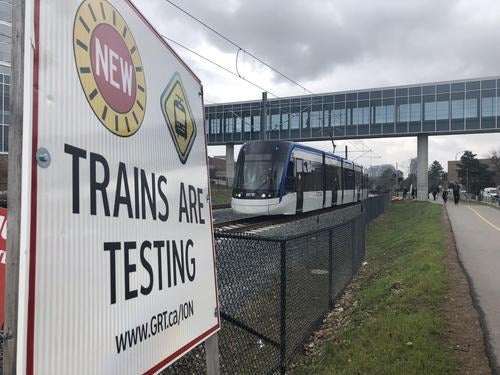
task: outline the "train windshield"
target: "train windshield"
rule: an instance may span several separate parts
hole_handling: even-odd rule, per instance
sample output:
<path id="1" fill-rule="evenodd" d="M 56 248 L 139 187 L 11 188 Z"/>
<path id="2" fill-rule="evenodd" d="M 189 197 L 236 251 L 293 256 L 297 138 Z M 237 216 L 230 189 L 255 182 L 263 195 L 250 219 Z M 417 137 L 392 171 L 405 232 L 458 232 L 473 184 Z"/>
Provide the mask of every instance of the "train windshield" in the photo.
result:
<path id="1" fill-rule="evenodd" d="M 237 164 L 237 174 L 235 184 L 235 190 L 251 193 L 271 192 L 276 193 L 279 189 L 280 184 L 283 172 L 284 161 L 272 154 L 262 154 L 240 153 Z"/>

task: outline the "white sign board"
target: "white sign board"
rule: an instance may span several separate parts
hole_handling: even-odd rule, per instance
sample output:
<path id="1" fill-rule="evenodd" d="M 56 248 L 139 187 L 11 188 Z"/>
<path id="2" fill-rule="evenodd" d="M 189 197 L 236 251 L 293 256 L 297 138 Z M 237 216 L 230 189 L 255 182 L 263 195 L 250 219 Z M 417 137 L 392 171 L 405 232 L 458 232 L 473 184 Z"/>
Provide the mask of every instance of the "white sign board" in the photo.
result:
<path id="1" fill-rule="evenodd" d="M 127 0 L 34 0 L 33 125 L 33 157 L 30 231 L 27 328 L 25 363 L 27 374 L 124 374 L 157 373 L 219 329 L 212 229 L 201 82 Z"/>

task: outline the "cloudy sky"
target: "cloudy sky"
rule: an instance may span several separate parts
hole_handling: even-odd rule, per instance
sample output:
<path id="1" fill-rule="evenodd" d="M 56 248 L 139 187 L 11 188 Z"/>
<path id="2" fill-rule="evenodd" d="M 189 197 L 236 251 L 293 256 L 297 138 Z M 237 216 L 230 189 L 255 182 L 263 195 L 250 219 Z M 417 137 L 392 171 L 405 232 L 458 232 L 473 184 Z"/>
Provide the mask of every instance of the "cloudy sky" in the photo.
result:
<path id="1" fill-rule="evenodd" d="M 176 4 L 258 57 L 315 93 L 493 76 L 500 76 L 500 48 L 496 45 L 500 39 L 500 5 L 497 0 L 460 1 L 454 0 L 376 0 L 351 0 L 347 1 L 333 0 L 250 0 L 171 0 Z M 237 48 L 202 26 L 164 0 L 133 0 L 160 33 L 188 47 L 236 73 Z M 206 102 L 213 103 L 260 99 L 261 90 L 173 44 L 171 45 L 203 81 Z M 337 150 L 344 149 L 345 143 L 352 151 L 373 150 L 357 160 L 365 166 L 386 163 L 397 164 L 407 174 L 410 159 L 416 156 L 416 137 L 337 142 Z M 435 136 L 429 138 L 429 161 L 438 160 L 447 168 L 446 160 L 454 160 L 457 152 L 468 149 L 485 158 L 492 149 L 500 149 L 500 133 L 482 135 Z M 280 97 L 306 94 L 304 90 L 276 74 L 241 51 L 238 60 L 239 74 Z M 224 154 L 224 147 L 209 147 L 209 155 Z M 330 150 L 331 142 L 312 142 L 314 146 Z M 350 158 L 360 156 L 362 152 L 354 152 Z"/>

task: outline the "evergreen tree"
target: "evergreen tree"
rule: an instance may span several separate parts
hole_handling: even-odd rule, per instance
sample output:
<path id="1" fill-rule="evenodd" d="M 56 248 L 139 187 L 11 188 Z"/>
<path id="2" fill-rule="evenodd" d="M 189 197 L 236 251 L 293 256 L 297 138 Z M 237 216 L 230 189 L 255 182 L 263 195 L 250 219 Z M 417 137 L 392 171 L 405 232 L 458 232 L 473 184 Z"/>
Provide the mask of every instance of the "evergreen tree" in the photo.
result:
<path id="1" fill-rule="evenodd" d="M 444 171 L 442 165 L 438 162 L 440 161 L 435 160 L 431 165 L 429 168 L 428 175 L 429 187 L 432 191 L 438 188 L 439 185 L 442 185 Z"/>
<path id="2" fill-rule="evenodd" d="M 465 187 L 467 191 L 475 194 L 479 194 L 480 190 L 491 185 L 493 183 L 492 179 L 493 173 L 488 170 L 488 166 L 479 162 L 476 158 L 477 154 L 474 154 L 470 151 L 465 151 L 457 165 L 457 171 L 460 183 Z"/>

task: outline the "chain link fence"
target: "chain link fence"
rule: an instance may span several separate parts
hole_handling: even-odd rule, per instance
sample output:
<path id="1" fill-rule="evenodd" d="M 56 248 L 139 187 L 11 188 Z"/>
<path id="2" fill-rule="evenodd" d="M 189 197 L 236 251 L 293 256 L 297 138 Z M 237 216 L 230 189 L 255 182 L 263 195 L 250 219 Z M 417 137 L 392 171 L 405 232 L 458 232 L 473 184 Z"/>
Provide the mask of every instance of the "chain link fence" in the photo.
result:
<path id="1" fill-rule="evenodd" d="M 276 374 L 285 372 L 287 363 L 319 325 L 324 317 L 333 306 L 335 299 L 342 293 L 360 267 L 365 256 L 365 226 L 385 211 L 390 203 L 390 194 L 367 198 L 361 205 L 310 218 L 299 220 L 293 224 L 261 233 L 257 235 L 219 232 L 215 232 L 217 263 L 217 270 L 222 326 L 219 335 L 221 374 Z M 197 374 L 206 372 L 203 361 L 203 344 L 164 372 L 164 374 Z"/>

